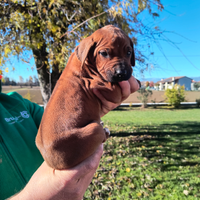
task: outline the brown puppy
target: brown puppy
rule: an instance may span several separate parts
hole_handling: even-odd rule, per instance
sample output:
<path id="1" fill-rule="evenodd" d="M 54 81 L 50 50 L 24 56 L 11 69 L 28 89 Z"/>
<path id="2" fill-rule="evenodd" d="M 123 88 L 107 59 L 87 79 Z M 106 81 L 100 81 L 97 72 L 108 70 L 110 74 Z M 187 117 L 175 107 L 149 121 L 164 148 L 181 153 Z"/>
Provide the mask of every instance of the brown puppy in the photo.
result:
<path id="1" fill-rule="evenodd" d="M 132 72 L 132 68 L 135 64 L 135 59 L 134 55 L 133 44 L 129 37 L 121 30 L 111 25 L 108 25 L 96 31 L 90 36 L 83 40 L 75 50 L 70 57 L 66 67 L 55 87 L 54 91 L 45 110 L 36 139 L 36 144 L 42 155 L 49 166 L 56 169 L 65 169 L 70 168 L 78 164 L 93 154 L 97 147 L 103 142 L 105 142 L 108 136 L 100 123 L 101 101 L 93 94 L 92 88 L 99 88 L 108 101 L 118 103 L 122 100 L 121 90 L 117 82 L 130 79 Z"/>

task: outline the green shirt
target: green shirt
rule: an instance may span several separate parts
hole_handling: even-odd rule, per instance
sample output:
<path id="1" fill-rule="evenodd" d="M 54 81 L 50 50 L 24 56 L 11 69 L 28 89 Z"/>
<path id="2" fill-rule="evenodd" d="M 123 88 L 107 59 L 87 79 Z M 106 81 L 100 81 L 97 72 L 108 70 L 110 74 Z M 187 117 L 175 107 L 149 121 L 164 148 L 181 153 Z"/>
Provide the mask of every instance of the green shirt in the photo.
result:
<path id="1" fill-rule="evenodd" d="M 43 159 L 35 144 L 35 139 L 39 126 L 43 112 L 43 108 L 38 105 L 27 100 L 22 98 L 18 93 L 14 92 L 8 94 L 4 94 L 0 92 L 0 200 L 7 198 L 13 195 L 18 192 L 23 188 L 40 165 L 43 161 Z"/>

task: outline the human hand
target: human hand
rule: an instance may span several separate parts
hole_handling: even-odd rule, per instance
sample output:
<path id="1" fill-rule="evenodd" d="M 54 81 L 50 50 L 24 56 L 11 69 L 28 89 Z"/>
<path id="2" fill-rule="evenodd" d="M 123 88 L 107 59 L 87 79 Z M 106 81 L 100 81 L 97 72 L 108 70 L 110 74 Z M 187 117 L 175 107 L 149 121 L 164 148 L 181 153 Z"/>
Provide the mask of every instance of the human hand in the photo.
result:
<path id="1" fill-rule="evenodd" d="M 99 164 L 100 159 L 103 153 L 103 143 L 97 149 L 95 153 L 91 156 L 78 165 L 73 168 L 65 170 L 56 170 L 49 167 L 44 161 L 43 163 L 34 174 L 24 189 L 18 194 L 9 200 L 21 200 L 19 199 L 28 200 L 36 200 L 34 199 L 41 200 L 81 200 L 85 192 L 88 187 Z"/>
<path id="2" fill-rule="evenodd" d="M 132 76 L 131 76 L 129 80 L 120 82 L 119 83 L 120 88 L 121 86 L 122 96 L 121 102 L 117 103 L 110 102 L 106 100 L 106 99 L 101 93 L 98 89 L 93 89 L 94 94 L 101 100 L 102 104 L 102 112 L 100 116 L 102 117 L 110 111 L 117 107 L 118 106 L 126 99 L 127 99 L 130 94 L 135 92 L 136 91 L 140 88 L 140 86 L 137 80 Z"/>

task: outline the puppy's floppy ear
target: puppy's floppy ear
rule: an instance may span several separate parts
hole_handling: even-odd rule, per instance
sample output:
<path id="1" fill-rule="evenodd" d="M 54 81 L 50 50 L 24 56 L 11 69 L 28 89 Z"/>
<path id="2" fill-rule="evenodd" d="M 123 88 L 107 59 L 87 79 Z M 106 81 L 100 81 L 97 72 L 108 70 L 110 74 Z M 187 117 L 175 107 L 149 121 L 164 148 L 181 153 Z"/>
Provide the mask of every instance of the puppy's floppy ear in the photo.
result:
<path id="1" fill-rule="evenodd" d="M 130 45 L 132 46 L 133 52 L 132 50 L 131 61 L 131 65 L 134 66 L 135 66 L 135 56 L 133 43 L 130 38 Z"/>
<path id="2" fill-rule="evenodd" d="M 131 57 L 131 65 L 134 66 L 135 66 L 135 56 L 134 49 L 133 49 Z"/>
<path id="3" fill-rule="evenodd" d="M 92 37 L 93 36 L 90 36 L 86 38 L 81 41 L 79 45 L 75 48 L 75 53 L 77 57 L 81 62 L 81 68 L 82 68 L 86 59 L 91 48 L 91 47 L 95 45 L 95 43 Z"/>

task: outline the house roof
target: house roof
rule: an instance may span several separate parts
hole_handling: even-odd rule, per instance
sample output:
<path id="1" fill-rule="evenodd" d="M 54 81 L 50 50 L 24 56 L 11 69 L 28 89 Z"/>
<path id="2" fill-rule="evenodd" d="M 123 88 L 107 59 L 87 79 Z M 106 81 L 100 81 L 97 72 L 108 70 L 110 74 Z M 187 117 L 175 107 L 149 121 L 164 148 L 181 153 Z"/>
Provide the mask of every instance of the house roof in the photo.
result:
<path id="1" fill-rule="evenodd" d="M 185 77 L 187 76 L 179 76 L 175 77 L 174 75 L 174 77 L 170 77 L 157 82 L 158 83 L 163 83 L 168 82 L 168 83 L 173 81 L 176 80 L 178 80 L 184 77 Z M 192 80 L 191 78 L 187 77 L 187 78 L 191 79 Z M 174 80 L 172 79 L 174 78 Z"/>

